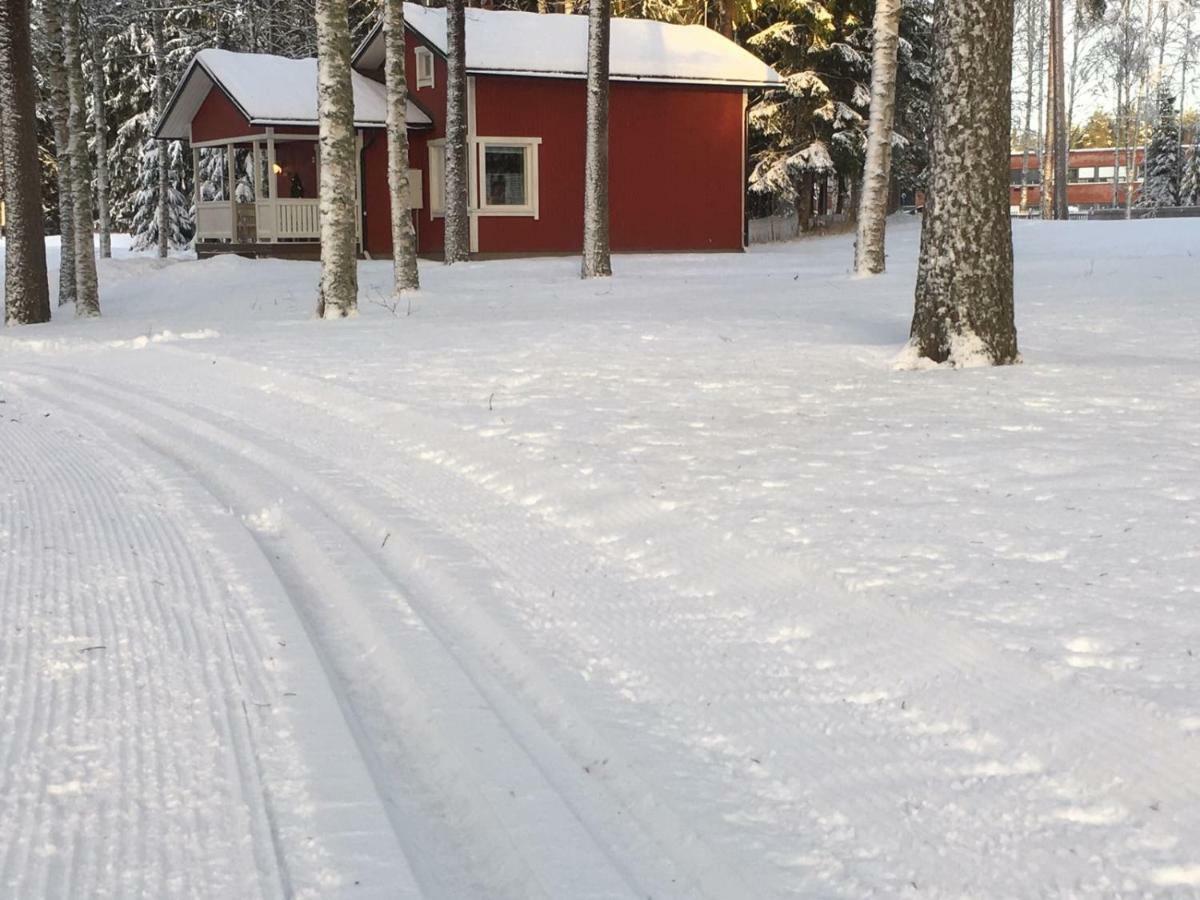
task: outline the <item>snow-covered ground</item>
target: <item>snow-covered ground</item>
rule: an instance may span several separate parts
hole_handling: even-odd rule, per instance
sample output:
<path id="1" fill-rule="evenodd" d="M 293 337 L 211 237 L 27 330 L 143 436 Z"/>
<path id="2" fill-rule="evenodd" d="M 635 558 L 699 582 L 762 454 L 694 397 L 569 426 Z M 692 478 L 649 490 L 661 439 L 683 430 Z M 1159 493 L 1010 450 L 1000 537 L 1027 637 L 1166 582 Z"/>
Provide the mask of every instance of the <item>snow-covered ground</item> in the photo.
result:
<path id="1" fill-rule="evenodd" d="M 424 293 L 395 309 L 384 302 L 389 264 L 363 263 L 362 316 L 346 323 L 313 320 L 316 264 L 122 257 L 101 265 L 104 319 L 7 330 L 0 342 L 0 896 L 579 898 L 1198 896 L 1200 888 L 1200 222 L 1016 224 L 1022 367 L 912 372 L 894 368 L 911 315 L 917 223 L 893 221 L 891 274 L 869 282 L 849 279 L 850 238 L 815 239 L 727 256 L 618 256 L 614 280 L 582 284 L 575 259 L 423 265 Z"/>

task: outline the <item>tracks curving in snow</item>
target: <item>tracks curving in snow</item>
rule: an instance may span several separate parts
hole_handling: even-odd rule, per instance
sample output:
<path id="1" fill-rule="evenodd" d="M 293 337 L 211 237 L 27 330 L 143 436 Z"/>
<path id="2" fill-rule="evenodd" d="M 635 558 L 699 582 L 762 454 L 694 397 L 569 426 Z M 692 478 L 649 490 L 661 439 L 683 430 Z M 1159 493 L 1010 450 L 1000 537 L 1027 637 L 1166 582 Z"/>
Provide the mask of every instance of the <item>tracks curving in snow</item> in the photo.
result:
<path id="1" fill-rule="evenodd" d="M 244 517 L 307 625 L 423 888 L 434 895 L 593 896 L 760 896 L 918 889 L 947 895 L 1069 888 L 1101 891 L 1153 885 L 1178 867 L 1178 848 L 1200 840 L 1200 793 L 1192 740 L 1147 713 L 1026 664 L 963 627 L 858 596 L 803 560 L 773 559 L 738 536 L 685 520 L 596 476 L 526 467 L 518 453 L 395 404 L 249 363 L 162 348 L 196 388 L 189 396 L 123 384 L 97 372 L 38 365 L 43 377 L 22 379 L 32 393 L 154 446 Z M 760 858 L 765 834 L 796 853 Z M 460 860 L 463 880 L 447 880 L 446 860 Z"/>

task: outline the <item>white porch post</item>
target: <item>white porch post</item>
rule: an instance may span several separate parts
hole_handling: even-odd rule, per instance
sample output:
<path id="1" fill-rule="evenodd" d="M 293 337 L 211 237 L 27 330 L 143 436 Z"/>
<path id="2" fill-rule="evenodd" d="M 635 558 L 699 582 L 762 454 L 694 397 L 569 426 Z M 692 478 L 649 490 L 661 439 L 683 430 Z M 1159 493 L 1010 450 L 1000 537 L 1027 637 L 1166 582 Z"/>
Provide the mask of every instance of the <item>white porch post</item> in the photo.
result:
<path id="1" fill-rule="evenodd" d="M 236 243 L 238 238 L 237 226 L 236 187 L 235 145 L 229 142 L 226 146 L 227 154 L 227 195 L 230 206 L 231 224 L 231 242 Z"/>
<path id="2" fill-rule="evenodd" d="M 268 127 L 266 131 L 267 136 L 268 178 L 268 193 L 271 211 L 272 230 L 270 239 L 273 243 L 278 240 L 279 222 L 279 212 L 277 199 L 276 152 L 275 147 L 274 128 Z"/>

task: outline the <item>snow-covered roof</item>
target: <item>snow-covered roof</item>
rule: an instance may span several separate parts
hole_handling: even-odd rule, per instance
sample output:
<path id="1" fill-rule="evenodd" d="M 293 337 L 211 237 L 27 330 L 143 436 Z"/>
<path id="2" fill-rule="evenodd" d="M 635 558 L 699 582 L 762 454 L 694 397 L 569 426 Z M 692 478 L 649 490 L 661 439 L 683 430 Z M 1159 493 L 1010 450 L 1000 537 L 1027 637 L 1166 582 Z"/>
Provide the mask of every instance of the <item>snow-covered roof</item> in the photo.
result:
<path id="1" fill-rule="evenodd" d="M 204 49 L 197 54 L 182 78 L 155 130 L 155 137 L 170 139 L 188 139 L 190 132 L 190 123 L 212 87 L 217 85 L 253 126 L 317 126 L 317 62 L 316 58 L 294 59 L 272 55 L 241 53 L 216 49 Z M 357 72 L 351 72 L 356 125 L 360 127 L 383 127 L 386 123 L 386 94 L 384 86 Z M 407 110 L 409 124 L 419 126 L 432 124 L 429 116 L 410 101 Z"/>
<path id="2" fill-rule="evenodd" d="M 610 76 L 613 80 L 640 80 L 662 82 L 707 83 L 755 87 L 782 84 L 782 77 L 763 61 L 711 29 L 697 25 L 686 26 L 639 19 L 612 18 L 611 23 Z M 587 16 L 470 9 L 466 10 L 466 67 L 468 72 L 576 78 L 586 76 L 588 20 Z M 445 9 L 404 3 L 407 26 L 445 55 L 447 49 Z M 372 70 L 383 64 L 383 38 L 378 24 L 355 53 L 355 67 Z"/>

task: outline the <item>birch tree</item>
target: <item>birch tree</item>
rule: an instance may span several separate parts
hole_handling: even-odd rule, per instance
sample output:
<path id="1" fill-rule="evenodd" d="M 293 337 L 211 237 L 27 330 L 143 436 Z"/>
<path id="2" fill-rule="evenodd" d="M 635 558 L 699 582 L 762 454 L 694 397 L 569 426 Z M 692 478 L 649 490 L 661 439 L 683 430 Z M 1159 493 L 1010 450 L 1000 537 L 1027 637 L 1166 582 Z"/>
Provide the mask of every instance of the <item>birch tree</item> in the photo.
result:
<path id="1" fill-rule="evenodd" d="M 447 52 L 447 98 L 445 150 L 444 221 L 444 258 L 447 265 L 467 260 L 469 256 L 469 212 L 467 106 L 467 85 L 465 65 L 465 19 L 464 0 L 446 0 Z"/>
<path id="2" fill-rule="evenodd" d="M 862 194 L 859 210 L 855 268 L 859 276 L 883 273 L 886 266 L 885 240 L 887 211 L 891 180 L 892 135 L 895 118 L 897 65 L 902 0 L 877 0 L 873 25 L 874 41 L 869 122 Z"/>
<path id="3" fill-rule="evenodd" d="M 1012 0 L 937 0 L 934 7 L 934 47 L 930 184 L 923 224 L 911 344 L 917 356 L 955 365 L 1010 364 L 1019 361 L 1013 303 L 1013 259 L 1011 225 L 1009 219 L 1009 149 L 1011 118 L 1012 40 Z"/>
<path id="4" fill-rule="evenodd" d="M 71 188 L 74 228 L 76 300 L 75 309 L 77 318 L 100 316 L 100 308 L 93 232 L 92 173 L 87 137 L 84 79 L 82 70 L 81 13 L 79 0 L 67 0 L 63 22 L 63 40 L 69 102 L 69 145 L 71 164 Z"/>
<path id="5" fill-rule="evenodd" d="M 611 276 L 609 197 L 609 81 L 611 0 L 589 0 L 585 181 L 582 277 L 590 278 Z"/>
<path id="6" fill-rule="evenodd" d="M 340 318 L 357 314 L 356 202 L 356 155 L 350 57 L 351 49 L 346 0 L 316 0 L 316 17 L 318 60 L 318 100 L 320 164 L 319 190 L 320 198 L 321 277 L 318 315 L 324 318 Z"/>
<path id="7" fill-rule="evenodd" d="M 35 80 L 32 57 L 28 0 L 0 0 L 0 111 L 0 168 L 3 172 L 7 227 L 5 262 L 5 325 L 35 324 L 49 321 L 50 315 L 37 142 Z"/>
<path id="8" fill-rule="evenodd" d="M 97 209 L 99 236 L 99 250 L 101 258 L 111 258 L 111 220 L 109 196 L 110 188 L 107 137 L 107 121 L 105 111 L 105 81 L 98 36 L 93 22 L 89 43 L 91 66 L 92 103 L 96 166 L 95 173 Z"/>
<path id="9" fill-rule="evenodd" d="M 406 290 L 417 290 L 419 286 L 415 231 L 412 219 L 409 176 L 409 150 L 407 134 L 407 109 L 408 95 L 405 66 L 406 45 L 403 0 L 384 0 L 383 15 L 383 32 L 385 44 L 385 76 L 387 99 L 388 178 L 391 203 L 391 225 L 393 252 L 394 292 L 397 296 Z"/>
<path id="10" fill-rule="evenodd" d="M 170 213 L 168 197 L 170 184 L 168 152 L 167 142 L 157 141 L 157 222 L 157 255 L 161 258 L 166 259 L 169 253 Z M 166 62 L 165 41 L 161 12 L 156 10 L 153 14 L 153 36 L 152 43 L 154 62 L 154 120 L 158 118 L 165 109 Z"/>
<path id="11" fill-rule="evenodd" d="M 69 100 L 64 55 L 61 0 L 47 0 L 44 6 L 42 19 L 45 31 L 44 76 L 48 89 L 49 109 L 54 135 L 55 149 L 57 200 L 59 219 L 60 249 L 58 291 L 58 305 L 72 304 L 76 300 L 74 237 L 69 140 Z"/>

